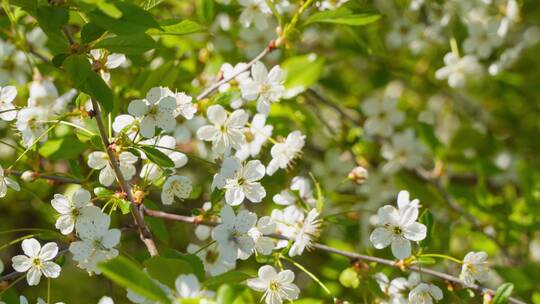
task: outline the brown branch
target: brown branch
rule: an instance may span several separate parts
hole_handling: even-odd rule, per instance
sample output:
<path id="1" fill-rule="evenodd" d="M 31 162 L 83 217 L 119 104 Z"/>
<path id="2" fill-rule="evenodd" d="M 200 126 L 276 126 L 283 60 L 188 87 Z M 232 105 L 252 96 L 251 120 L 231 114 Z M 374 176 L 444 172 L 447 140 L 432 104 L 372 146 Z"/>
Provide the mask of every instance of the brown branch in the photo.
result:
<path id="1" fill-rule="evenodd" d="M 385 259 L 373 256 L 360 254 L 341 250 L 319 243 L 312 244 L 312 248 L 322 251 L 346 257 L 352 259 L 367 261 L 396 268 L 403 269 L 402 265 L 393 260 Z M 216 222 L 200 220 L 198 217 L 173 214 L 161 211 L 153 210 L 143 207 L 144 213 L 149 216 L 162 219 L 183 222 L 193 224 L 200 224 L 213 227 L 220 224 Z M 415 272 L 430 275 L 446 281 L 465 286 L 463 282 L 458 278 L 449 274 L 426 268 L 412 265 L 413 266 L 406 266 L 405 269 Z M 488 293 L 489 294 L 494 295 L 495 291 L 480 285 L 474 284 L 470 288 L 475 290 L 480 294 Z M 292 240 L 289 238 L 279 234 L 270 234 L 269 237 L 285 240 Z M 512 297 L 508 299 L 510 303 L 519 304 L 527 304 L 524 302 Z"/>
<path id="2" fill-rule="evenodd" d="M 145 223 L 143 214 L 140 209 L 140 205 L 135 202 L 130 185 L 125 179 L 120 169 L 118 161 L 114 151 L 111 149 L 110 144 L 104 124 L 101 115 L 101 111 L 99 105 L 96 100 L 92 99 L 91 101 L 101 138 L 103 143 L 111 165 L 114 171 L 120 186 L 130 202 L 132 214 L 139 230 L 139 235 L 144 244 L 146 245 L 147 249 L 151 256 L 155 256 L 158 255 L 158 251 L 152 236 L 151 232 Z"/>

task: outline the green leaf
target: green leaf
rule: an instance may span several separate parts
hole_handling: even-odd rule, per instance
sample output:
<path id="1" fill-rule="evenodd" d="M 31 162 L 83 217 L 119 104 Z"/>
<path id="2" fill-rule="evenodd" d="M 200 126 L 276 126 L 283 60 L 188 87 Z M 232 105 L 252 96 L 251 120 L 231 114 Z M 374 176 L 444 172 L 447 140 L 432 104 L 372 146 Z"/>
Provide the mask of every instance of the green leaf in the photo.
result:
<path id="1" fill-rule="evenodd" d="M 92 22 L 89 22 L 82 27 L 81 34 L 81 38 L 83 43 L 87 44 L 94 41 L 100 37 L 105 33 L 105 29 Z"/>
<path id="2" fill-rule="evenodd" d="M 116 204 L 120 209 L 122 214 L 125 215 L 130 213 L 130 207 L 131 203 L 129 201 L 122 199 L 118 199 L 116 200 Z"/>
<path id="3" fill-rule="evenodd" d="M 146 10 L 149 10 L 163 2 L 165 0 L 145 0 L 141 3 L 141 7 Z"/>
<path id="4" fill-rule="evenodd" d="M 98 265 L 98 267 L 106 277 L 125 288 L 128 288 L 139 295 L 153 301 L 158 301 L 165 304 L 170 302 L 165 293 L 157 284 L 132 261 L 122 256 L 121 256 Z"/>
<path id="5" fill-rule="evenodd" d="M 70 56 L 66 58 L 63 64 L 66 71 L 70 77 L 73 81 L 75 88 L 81 88 L 84 84 L 88 78 L 90 74 L 93 74 L 92 67 L 87 56 L 84 54 L 76 54 Z"/>
<path id="6" fill-rule="evenodd" d="M 193 254 L 187 254 L 179 252 L 173 249 L 167 249 L 162 252 L 162 256 L 166 258 L 179 259 L 185 261 L 189 263 L 192 269 L 192 273 L 198 277 L 199 281 L 203 281 L 205 278 L 205 271 L 204 266 L 201 260 L 197 255 Z"/>
<path id="7" fill-rule="evenodd" d="M 193 272 L 191 265 L 185 260 L 167 258 L 160 256 L 155 256 L 143 262 L 145 267 L 151 277 L 169 286 L 173 287 L 176 279 L 180 274 L 188 274 Z"/>
<path id="8" fill-rule="evenodd" d="M 152 30 L 150 33 L 154 35 L 174 35 L 178 36 L 191 34 L 201 32 L 205 32 L 206 28 L 198 23 L 194 21 L 185 19 L 186 20 L 176 19 L 167 19 L 159 22 L 162 31 Z"/>
<path id="9" fill-rule="evenodd" d="M 92 22 L 105 29 L 118 35 L 130 35 L 136 33 L 142 33 L 151 28 L 159 28 L 159 25 L 151 14 L 138 6 L 124 2 L 115 2 L 115 6 L 121 11 L 122 15 L 120 18 L 111 17 L 99 10 L 95 10 L 87 14 Z"/>
<path id="10" fill-rule="evenodd" d="M 374 22 L 380 19 L 382 15 L 375 13 L 354 13 L 346 8 L 340 8 L 336 10 L 331 10 L 319 12 L 312 15 L 306 20 L 305 25 L 316 23 L 328 23 L 348 25 L 355 26 L 360 26 L 369 24 Z"/>
<path id="11" fill-rule="evenodd" d="M 48 159 L 52 160 L 75 159 L 86 149 L 86 145 L 83 143 L 76 137 L 72 135 L 71 135 L 58 139 L 49 139 L 39 148 L 38 153 L 42 156 Z"/>
<path id="12" fill-rule="evenodd" d="M 215 8 L 214 0 L 197 0 L 196 5 L 197 9 L 196 10 L 199 20 L 207 24 L 209 24 L 213 22 L 215 13 Z"/>
<path id="13" fill-rule="evenodd" d="M 84 85 L 80 90 L 89 95 L 100 103 L 103 108 L 104 112 L 108 113 L 112 111 L 113 105 L 113 95 L 111 90 L 101 77 L 93 72 L 88 75 L 87 80 Z"/>
<path id="14" fill-rule="evenodd" d="M 297 56 L 286 59 L 281 66 L 284 71 L 285 77 L 285 98 L 291 98 L 301 93 L 317 81 L 323 72 L 324 64 L 324 59 L 314 54 L 309 54 L 305 55 Z"/>
<path id="15" fill-rule="evenodd" d="M 495 304 L 502 304 L 507 303 L 507 302 L 513 291 L 514 285 L 511 283 L 505 283 L 500 286 L 497 289 L 492 303 Z"/>
<path id="16" fill-rule="evenodd" d="M 167 155 L 155 148 L 150 146 L 146 146 L 144 145 L 139 147 L 146 155 L 150 161 L 161 167 L 169 168 L 173 168 L 174 167 L 174 163 Z"/>
<path id="17" fill-rule="evenodd" d="M 10 0 L 9 3 L 9 4 L 13 5 L 18 6 L 30 12 L 34 11 L 37 7 L 37 0 Z"/>
<path id="18" fill-rule="evenodd" d="M 226 284 L 230 284 L 239 283 L 251 278 L 251 276 L 245 273 L 238 271 L 231 271 L 224 273 L 210 278 L 202 283 L 202 286 L 206 288 L 211 288 L 218 287 L 221 285 Z"/>
<path id="19" fill-rule="evenodd" d="M 357 272 L 351 267 L 349 267 L 342 271 L 339 277 L 339 281 L 344 287 L 351 288 L 355 288 L 359 287 L 360 283 L 360 280 Z"/>
<path id="20" fill-rule="evenodd" d="M 41 28 L 46 32 L 53 31 L 57 31 L 61 29 L 64 25 L 68 23 L 69 19 L 69 13 L 67 9 L 61 7 L 55 6 L 38 6 L 36 13 L 36 17 Z"/>
<path id="21" fill-rule="evenodd" d="M 61 53 L 56 55 L 52 58 L 52 61 L 53 65 L 57 67 L 61 67 L 63 63 L 70 55 L 71 54 L 65 53 Z"/>
<path id="22" fill-rule="evenodd" d="M 104 48 L 114 53 L 119 53 L 135 55 L 139 55 L 151 49 L 155 48 L 156 44 L 154 40 L 148 35 L 143 33 L 137 33 L 137 34 L 118 36 L 102 40 L 95 45 L 95 48 Z"/>

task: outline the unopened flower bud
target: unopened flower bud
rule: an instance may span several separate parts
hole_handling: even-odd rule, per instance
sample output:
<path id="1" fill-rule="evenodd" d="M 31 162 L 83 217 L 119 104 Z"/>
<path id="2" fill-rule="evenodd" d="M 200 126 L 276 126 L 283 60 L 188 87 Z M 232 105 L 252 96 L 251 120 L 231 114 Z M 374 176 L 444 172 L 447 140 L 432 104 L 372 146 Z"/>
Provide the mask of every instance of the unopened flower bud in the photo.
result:
<path id="1" fill-rule="evenodd" d="M 348 175 L 348 179 L 358 184 L 363 184 L 368 177 L 368 170 L 361 166 L 357 166 L 350 171 Z"/>
<path id="2" fill-rule="evenodd" d="M 139 189 L 139 190 L 134 191 L 133 196 L 134 203 L 139 204 L 141 204 L 143 201 L 145 197 L 145 192 Z"/>
<path id="3" fill-rule="evenodd" d="M 32 182 L 36 180 L 39 176 L 39 173 L 33 171 L 27 170 L 29 171 L 24 171 L 21 175 L 21 179 L 26 182 Z"/>
<path id="4" fill-rule="evenodd" d="M 487 292 L 486 291 L 483 295 L 483 304 L 492 304 L 493 302 L 493 298 L 492 294 L 491 294 Z"/>

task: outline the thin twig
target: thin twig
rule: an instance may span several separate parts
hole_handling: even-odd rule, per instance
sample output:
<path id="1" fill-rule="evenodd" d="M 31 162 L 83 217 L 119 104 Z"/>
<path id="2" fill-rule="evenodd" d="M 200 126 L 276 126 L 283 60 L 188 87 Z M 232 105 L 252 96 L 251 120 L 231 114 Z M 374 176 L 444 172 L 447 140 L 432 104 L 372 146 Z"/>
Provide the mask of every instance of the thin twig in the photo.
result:
<path id="1" fill-rule="evenodd" d="M 130 204 L 133 217 L 139 229 L 139 234 L 141 239 L 146 246 L 151 256 L 155 256 L 158 255 L 158 251 L 152 236 L 151 232 L 145 223 L 143 214 L 141 212 L 139 204 L 134 200 L 130 185 L 129 184 L 124 177 L 120 169 L 118 161 L 114 151 L 110 148 L 110 144 L 104 124 L 101 115 L 101 111 L 99 105 L 95 99 L 91 99 L 92 105 L 95 112 L 95 116 L 101 138 L 103 143 L 111 165 L 114 171 L 121 188 L 126 195 L 131 204 Z"/>
<path id="2" fill-rule="evenodd" d="M 35 178 L 40 179 L 44 179 L 53 181 L 61 183 L 82 184 L 84 182 L 81 180 L 60 176 L 45 174 L 41 174 L 37 172 L 31 172 L 35 174 Z M 24 172 L 13 170 L 12 169 L 9 173 L 17 176 L 21 176 Z"/>
<path id="3" fill-rule="evenodd" d="M 318 250 L 346 257 L 351 259 L 362 260 L 401 269 L 402 265 L 393 260 L 385 259 L 373 256 L 360 254 L 341 250 L 319 243 L 314 243 L 311 247 Z M 220 224 L 217 222 L 207 221 L 201 220 L 197 217 L 180 215 L 144 208 L 145 214 L 152 217 L 194 224 L 200 224 L 213 227 Z M 463 282 L 459 278 L 449 274 L 426 268 L 412 265 L 405 267 L 405 269 L 416 272 L 433 276 L 449 282 L 465 286 Z M 494 290 L 475 284 L 467 287 L 475 290 L 481 294 L 488 293 L 492 295 L 496 293 Z M 269 237 L 284 240 L 290 240 L 289 238 L 280 234 L 270 234 Z M 526 303 L 512 297 L 508 299 L 510 303 L 519 304 L 524 304 Z"/>
<path id="4" fill-rule="evenodd" d="M 232 80 L 239 75 L 244 72 L 248 70 L 258 61 L 259 61 L 268 54 L 275 48 L 275 42 L 272 40 L 262 52 L 260 53 L 243 68 L 234 73 L 228 77 L 225 77 L 218 81 L 213 84 L 207 88 L 201 93 L 197 96 L 197 100 L 201 100 L 207 97 L 216 90 L 222 85 Z"/>

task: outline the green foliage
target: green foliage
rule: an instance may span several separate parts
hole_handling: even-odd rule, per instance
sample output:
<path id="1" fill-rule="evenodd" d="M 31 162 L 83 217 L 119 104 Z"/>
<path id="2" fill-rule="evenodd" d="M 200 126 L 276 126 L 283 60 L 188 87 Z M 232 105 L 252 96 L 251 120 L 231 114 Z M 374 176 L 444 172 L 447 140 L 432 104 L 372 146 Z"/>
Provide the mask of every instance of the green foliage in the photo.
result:
<path id="1" fill-rule="evenodd" d="M 251 276 L 245 273 L 237 271 L 230 271 L 210 278 L 205 281 L 204 281 L 202 285 L 207 288 L 216 288 L 224 284 L 231 284 L 240 283 L 250 278 L 251 278 Z"/>
<path id="2" fill-rule="evenodd" d="M 116 258 L 103 263 L 98 266 L 104 275 L 114 282 L 125 288 L 128 288 L 132 290 L 136 293 L 148 299 L 156 301 L 166 304 L 170 302 L 163 290 L 145 273 L 140 269 L 138 265 L 124 257 L 120 256 Z"/>
<path id="3" fill-rule="evenodd" d="M 73 136 L 67 136 L 62 138 L 54 139 L 50 139 L 38 149 L 40 155 L 48 159 L 52 160 L 75 159 L 86 149 L 86 145 L 80 141 L 77 137 Z"/>
<path id="4" fill-rule="evenodd" d="M 139 55 L 151 49 L 155 48 L 156 44 L 152 37 L 146 34 L 142 33 L 136 33 L 132 34 L 128 34 L 105 39 L 98 42 L 95 46 L 97 48 L 103 48 L 108 50 L 111 52 L 119 52 L 130 55 Z"/>
<path id="5" fill-rule="evenodd" d="M 324 63 L 324 59 L 314 54 L 308 54 L 306 55 L 290 57 L 283 62 L 281 66 L 284 71 L 286 79 L 284 84 L 287 91 L 286 95 L 290 97 L 296 96 L 304 91 L 317 81 L 323 72 Z"/>
<path id="6" fill-rule="evenodd" d="M 159 25 L 152 15 L 140 7 L 135 5 L 124 2 L 115 2 L 114 5 L 119 9 L 122 14 L 121 18 L 115 18 L 107 15 L 100 10 L 95 10 L 88 13 L 90 20 L 97 25 L 118 35 L 131 35 L 135 33 L 142 33 L 151 28 L 159 28 Z"/>
<path id="7" fill-rule="evenodd" d="M 496 293 L 492 301 L 493 303 L 494 304 L 504 304 L 508 302 L 508 299 L 512 293 L 514 286 L 512 283 L 505 283 L 503 284 L 497 288 Z"/>
<path id="8" fill-rule="evenodd" d="M 354 26 L 361 26 L 370 24 L 375 22 L 381 18 L 381 15 L 376 13 L 355 13 L 350 10 L 346 8 L 339 8 L 339 9 L 320 12 L 313 14 L 306 20 L 305 24 L 320 23 L 327 23 L 347 25 Z"/>
<path id="9" fill-rule="evenodd" d="M 145 153 L 146 156 L 154 163 L 161 167 L 168 168 L 174 167 L 174 163 L 173 162 L 166 154 L 155 148 L 150 146 L 142 145 L 141 147 L 140 145 L 140 150 Z"/>

